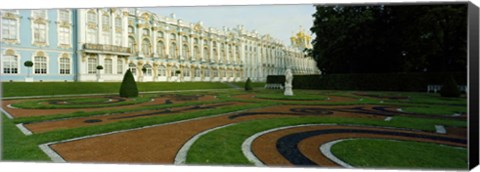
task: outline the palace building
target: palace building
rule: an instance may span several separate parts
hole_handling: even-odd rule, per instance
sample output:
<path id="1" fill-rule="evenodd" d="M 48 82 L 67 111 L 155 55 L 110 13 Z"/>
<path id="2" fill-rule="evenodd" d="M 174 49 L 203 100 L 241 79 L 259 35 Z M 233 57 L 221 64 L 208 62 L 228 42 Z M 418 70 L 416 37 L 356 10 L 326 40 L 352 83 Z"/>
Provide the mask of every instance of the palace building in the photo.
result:
<path id="1" fill-rule="evenodd" d="M 262 35 L 254 31 L 247 31 L 241 24 L 235 28 L 213 28 L 205 26 L 201 22 L 191 23 L 178 19 L 174 15 L 168 16 L 160 16 L 154 13 L 136 8 L 103 8 L 101 9 L 74 9 L 30 10 L 2 10 L 0 15 L 1 25 L 1 81 L 8 81 L 121 81 L 126 70 L 130 69 L 137 81 L 151 82 L 160 81 L 178 82 L 199 81 L 228 82 L 243 81 L 250 77 L 253 81 L 265 81 L 268 75 L 282 75 L 288 67 L 292 70 L 294 74 L 316 74 L 320 73 L 313 58 L 306 56 L 303 50 L 311 47 L 311 37 L 301 30 L 291 38 L 291 46 L 287 46 L 269 35 Z M 23 66 L 25 61 L 30 61 L 34 64 L 31 68 Z"/>

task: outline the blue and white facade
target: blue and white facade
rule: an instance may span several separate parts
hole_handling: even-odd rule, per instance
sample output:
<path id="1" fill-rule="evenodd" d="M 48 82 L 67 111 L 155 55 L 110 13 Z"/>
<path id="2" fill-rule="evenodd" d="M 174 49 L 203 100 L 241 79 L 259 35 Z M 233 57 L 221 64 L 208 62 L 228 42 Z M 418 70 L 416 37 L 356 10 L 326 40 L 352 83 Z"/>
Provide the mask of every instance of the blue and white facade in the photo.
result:
<path id="1" fill-rule="evenodd" d="M 0 15 L 1 31 L 0 49 L 1 57 L 1 81 L 24 81 L 30 78 L 36 81 L 72 81 L 76 80 L 75 62 L 77 58 L 74 45 L 76 32 L 75 27 L 75 11 L 66 9 L 58 10 L 2 10 Z M 35 64 L 30 69 L 24 66 L 25 61 L 31 61 Z"/>
<path id="2" fill-rule="evenodd" d="M 29 10 L 0 10 L 1 35 L 0 39 L 1 57 L 1 81 L 121 81 L 126 70 L 131 69 L 137 81 L 153 82 L 162 81 L 176 82 L 201 81 L 224 82 L 242 81 L 249 77 L 255 81 L 264 81 L 267 75 L 276 74 L 283 74 L 286 68 L 291 68 L 295 74 L 312 74 L 321 72 L 316 68 L 315 61 L 309 57 L 304 57 L 303 50 L 300 46 L 288 47 L 268 35 L 261 35 L 254 31 L 247 31 L 242 27 L 217 29 L 203 26 L 202 22 L 190 23 L 177 18 L 173 15 L 166 17 L 147 11 L 135 8 L 104 8 L 100 9 L 73 9 Z M 30 68 L 24 66 L 25 61 L 32 61 L 34 65 Z M 97 70 L 97 66 L 102 66 L 103 70 Z"/>

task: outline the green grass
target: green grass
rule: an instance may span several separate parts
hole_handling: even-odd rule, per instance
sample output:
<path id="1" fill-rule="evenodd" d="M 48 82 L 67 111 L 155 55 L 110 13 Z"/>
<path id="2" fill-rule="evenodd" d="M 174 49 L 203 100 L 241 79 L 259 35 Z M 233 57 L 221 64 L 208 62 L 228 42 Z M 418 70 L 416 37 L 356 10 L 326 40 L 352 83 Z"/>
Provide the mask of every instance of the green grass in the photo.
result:
<path id="1" fill-rule="evenodd" d="M 140 118 L 115 122 L 101 125 L 80 127 L 78 128 L 56 130 L 48 132 L 36 134 L 18 139 L 22 135 L 20 132 L 18 137 L 8 137 L 6 138 L 10 144 L 2 149 L 10 154 L 5 154 L 4 159 L 7 160 L 15 159 L 24 160 L 45 160 L 34 153 L 43 154 L 42 152 L 32 152 L 32 156 L 24 151 L 15 151 L 26 149 L 31 151 L 34 149 L 39 151 L 38 145 L 45 143 L 64 140 L 74 138 L 90 135 L 135 128 L 183 120 L 220 114 L 236 111 L 273 105 L 272 103 L 264 102 L 266 103 L 249 104 L 241 106 L 230 106 L 200 111 L 180 113 L 178 114 L 166 116 L 154 116 L 146 118 Z M 13 121 L 9 120 L 9 124 L 13 125 Z M 9 127 L 13 130 L 17 128 L 13 127 Z M 18 141 L 21 144 L 17 144 Z"/>
<path id="2" fill-rule="evenodd" d="M 244 156 L 241 150 L 241 145 L 245 139 L 256 133 L 267 130 L 280 127 L 304 124 L 353 124 L 362 125 L 383 126 L 415 129 L 427 131 L 435 131 L 435 125 L 440 123 L 449 126 L 457 126 L 466 127 L 467 121 L 453 122 L 449 120 L 413 118 L 405 117 L 396 117 L 391 121 L 387 122 L 382 120 L 378 120 L 355 118 L 323 117 L 304 117 L 300 118 L 296 117 L 285 117 L 281 118 L 256 120 L 239 123 L 238 124 L 213 131 L 201 137 L 193 144 L 188 153 L 187 159 L 187 163 L 192 164 L 219 164 L 242 165 L 253 165 Z"/>
<path id="3" fill-rule="evenodd" d="M 264 99 L 283 100 L 325 100 L 328 98 L 325 96 L 317 95 L 303 94 L 297 95 L 298 93 L 294 93 L 297 94 L 294 96 L 286 96 L 282 94 L 258 94 L 254 97 Z"/>
<path id="4" fill-rule="evenodd" d="M 75 112 L 64 114 L 60 114 L 40 116 L 23 117 L 13 119 L 14 123 L 26 123 L 39 122 L 53 120 L 63 119 L 67 118 L 86 117 L 109 114 L 109 115 L 125 113 L 139 112 L 141 111 L 158 110 L 168 108 L 197 105 L 207 104 L 211 104 L 225 102 L 229 100 L 211 100 L 213 101 L 197 102 L 190 102 L 174 104 L 151 105 L 147 106 L 123 109 L 123 108 L 118 109 L 106 110 L 86 112 L 82 111 Z"/>
<path id="5" fill-rule="evenodd" d="M 121 106 L 137 104 L 146 102 L 151 101 L 152 97 L 150 96 L 140 96 L 136 98 L 125 99 L 127 100 L 113 103 L 102 103 L 108 101 L 108 98 L 71 98 L 55 99 L 52 101 L 66 101 L 72 104 L 48 104 L 48 100 L 43 100 L 23 101 L 18 103 L 12 104 L 13 107 L 27 109 L 60 109 L 83 108 L 99 108 L 106 107 Z"/>
<path id="6" fill-rule="evenodd" d="M 253 82 L 251 83 L 253 88 L 255 88 L 264 87 L 266 83 L 264 82 Z M 233 82 L 235 83 L 231 83 L 239 87 L 244 88 L 245 86 L 245 82 Z"/>
<path id="7" fill-rule="evenodd" d="M 415 107 L 404 107 L 403 106 L 402 111 L 411 113 L 415 113 L 433 115 L 452 115 L 455 113 L 467 114 L 466 113 L 467 111 L 467 107 L 465 106 L 449 106 L 445 105 L 443 106 L 435 106 L 419 107 L 421 106 Z"/>
<path id="8" fill-rule="evenodd" d="M 31 83 L 19 82 L 3 82 L 2 84 L 4 97 L 31 96 L 44 96 L 61 95 L 84 94 L 90 94 L 109 93 L 118 94 L 121 82 L 35 82 Z M 188 90 L 211 89 L 223 89 L 230 88 L 228 85 L 217 82 L 137 82 L 139 92 L 154 91 L 165 91 Z"/>
<path id="9" fill-rule="evenodd" d="M 370 167 L 403 168 L 410 168 L 461 169 L 465 170 L 468 166 L 468 162 L 467 149 L 446 146 L 430 143 L 425 143 L 410 141 L 377 140 L 375 139 L 359 139 L 357 140 L 347 140 L 333 145 L 331 150 L 333 154 L 342 160 L 355 167 Z"/>
<path id="10" fill-rule="evenodd" d="M 51 159 L 42 152 L 34 141 L 27 136 L 24 135 L 21 131 L 17 129 L 13 121 L 5 117 L 4 114 L 0 114 L 2 118 L 2 131 L 3 135 L 2 142 L 2 155 L 1 159 L 5 161 L 5 160 L 10 161 L 48 161 Z"/>

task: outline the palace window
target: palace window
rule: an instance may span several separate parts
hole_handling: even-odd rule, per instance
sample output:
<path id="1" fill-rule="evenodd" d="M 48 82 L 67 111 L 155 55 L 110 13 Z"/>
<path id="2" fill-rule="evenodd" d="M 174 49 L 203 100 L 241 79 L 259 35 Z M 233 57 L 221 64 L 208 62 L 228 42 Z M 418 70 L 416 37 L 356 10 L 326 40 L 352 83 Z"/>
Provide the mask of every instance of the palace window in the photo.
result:
<path id="1" fill-rule="evenodd" d="M 200 55 L 201 57 L 199 49 L 196 45 L 193 50 L 194 51 L 193 54 L 195 57 L 191 60 L 197 59 L 195 60 L 200 60 Z"/>
<path id="2" fill-rule="evenodd" d="M 135 41 L 133 37 L 129 37 L 128 43 L 128 47 L 131 48 L 131 52 L 135 52 Z"/>
<path id="3" fill-rule="evenodd" d="M 170 36 L 171 41 L 172 40 L 176 40 L 176 35 L 172 33 Z"/>
<path id="4" fill-rule="evenodd" d="M 96 15 L 93 11 L 89 11 L 91 12 L 88 12 L 87 17 L 87 22 L 90 23 L 95 24 L 97 23 L 97 19 Z"/>
<path id="5" fill-rule="evenodd" d="M 188 55 L 189 57 L 189 52 L 187 44 L 184 44 L 182 48 L 182 57 L 188 59 L 189 58 Z"/>
<path id="6" fill-rule="evenodd" d="M 217 50 L 215 49 L 213 49 L 213 57 L 212 61 L 214 61 L 214 62 L 218 60 L 218 59 L 217 55 L 218 57 Z"/>
<path id="7" fill-rule="evenodd" d="M 63 27 L 59 27 L 59 43 L 62 45 L 70 45 L 70 29 L 69 27 L 65 27 L 61 26 Z"/>
<path id="8" fill-rule="evenodd" d="M 183 72 L 183 76 L 186 77 L 190 77 L 190 72 L 188 68 L 184 68 L 182 74 Z"/>
<path id="9" fill-rule="evenodd" d="M 169 53 L 172 59 L 173 58 L 178 58 L 177 49 L 176 43 L 174 42 L 172 42 L 170 47 L 169 48 L 170 52 Z"/>
<path id="10" fill-rule="evenodd" d="M 213 77 L 218 77 L 218 70 L 217 69 L 213 69 Z"/>
<path id="11" fill-rule="evenodd" d="M 94 57 L 92 56 L 88 58 L 87 65 L 87 70 L 88 74 L 96 74 L 97 72 L 97 68 L 96 70 L 97 64 L 97 59 Z"/>
<path id="12" fill-rule="evenodd" d="M 90 43 L 97 43 L 97 19 L 96 14 L 92 11 L 91 11 L 87 13 L 87 42 Z"/>
<path id="13" fill-rule="evenodd" d="M 134 63 L 130 63 L 129 66 L 129 68 L 131 72 L 135 77 L 136 74 L 136 65 Z"/>
<path id="14" fill-rule="evenodd" d="M 171 71 L 171 76 L 177 76 L 176 71 L 178 70 L 177 67 L 173 67 Z"/>
<path id="15" fill-rule="evenodd" d="M 4 40 L 16 40 L 17 38 L 17 19 L 7 18 L 2 18 L 2 36 Z"/>
<path id="16" fill-rule="evenodd" d="M 145 56 L 150 56 L 151 52 L 151 45 L 149 40 L 148 39 L 144 39 L 142 43 L 142 51 Z"/>
<path id="17" fill-rule="evenodd" d="M 70 23 L 70 11 L 68 10 L 59 10 L 59 21 L 63 22 Z"/>
<path id="18" fill-rule="evenodd" d="M 145 75 L 148 76 L 152 76 L 152 68 L 150 64 L 147 64 L 143 66 L 146 70 Z"/>
<path id="19" fill-rule="evenodd" d="M 121 25 L 122 27 L 121 19 L 120 17 L 116 17 L 115 22 L 115 45 L 120 46 L 122 45 L 122 29 Z"/>
<path id="20" fill-rule="evenodd" d="M 195 77 L 199 77 L 202 75 L 200 74 L 201 72 L 199 68 L 195 68 L 194 78 Z"/>
<path id="21" fill-rule="evenodd" d="M 164 38 L 164 33 L 160 31 L 158 32 L 157 33 L 157 37 L 160 38 Z"/>
<path id="22" fill-rule="evenodd" d="M 2 60 L 3 75 L 4 74 L 17 74 L 18 72 L 18 58 L 14 55 L 3 55 Z"/>
<path id="23" fill-rule="evenodd" d="M 210 77 L 210 70 L 209 69 L 205 69 L 204 73 L 205 77 Z"/>
<path id="24" fill-rule="evenodd" d="M 157 53 L 160 58 L 164 58 L 165 54 L 165 47 L 163 42 L 162 41 L 158 41 L 157 44 Z"/>
<path id="25" fill-rule="evenodd" d="M 186 43 L 187 41 L 188 43 L 188 39 L 187 36 L 183 36 L 182 38 L 182 42 Z"/>
<path id="26" fill-rule="evenodd" d="M 122 27 L 122 19 L 120 17 L 116 17 L 115 20 L 115 28 L 117 32 L 120 31 L 121 33 Z"/>
<path id="27" fill-rule="evenodd" d="M 112 70 L 113 72 L 112 67 L 113 69 L 112 64 L 112 59 L 105 59 L 104 61 L 105 69 L 104 67 L 105 74 L 111 74 L 113 73 Z"/>
<path id="28" fill-rule="evenodd" d="M 59 73 L 62 74 L 70 74 L 70 60 L 69 58 L 64 56 L 65 57 L 61 57 L 60 60 L 60 69 Z"/>
<path id="29" fill-rule="evenodd" d="M 111 31 L 110 16 L 108 15 L 103 15 L 102 18 L 102 31 L 103 29 L 102 35 L 104 42 L 104 44 L 111 45 L 112 36 Z"/>
<path id="30" fill-rule="evenodd" d="M 158 69 L 158 74 L 157 75 L 162 77 L 166 76 L 166 70 L 164 66 L 160 66 Z"/>
<path id="31" fill-rule="evenodd" d="M 119 59 L 117 61 L 117 74 L 123 74 L 123 60 Z"/>
<path id="32" fill-rule="evenodd" d="M 34 57 L 34 73 L 37 74 L 47 74 L 47 58 L 45 56 L 41 56 L 39 55 Z"/>
<path id="33" fill-rule="evenodd" d="M 34 32 L 34 42 L 41 43 L 46 43 L 47 33 L 46 29 L 46 24 L 41 22 L 35 22 L 33 26 Z"/>
<path id="34" fill-rule="evenodd" d="M 203 52 L 203 58 L 209 60 L 210 59 L 209 55 L 209 51 L 207 47 L 204 47 Z"/>
<path id="35" fill-rule="evenodd" d="M 122 33 L 120 32 L 116 32 L 115 35 L 115 45 L 120 46 L 122 45 Z"/>
<path id="36" fill-rule="evenodd" d="M 102 25 L 103 31 L 109 31 L 111 26 L 110 23 L 110 16 L 108 15 L 103 15 L 102 18 Z"/>

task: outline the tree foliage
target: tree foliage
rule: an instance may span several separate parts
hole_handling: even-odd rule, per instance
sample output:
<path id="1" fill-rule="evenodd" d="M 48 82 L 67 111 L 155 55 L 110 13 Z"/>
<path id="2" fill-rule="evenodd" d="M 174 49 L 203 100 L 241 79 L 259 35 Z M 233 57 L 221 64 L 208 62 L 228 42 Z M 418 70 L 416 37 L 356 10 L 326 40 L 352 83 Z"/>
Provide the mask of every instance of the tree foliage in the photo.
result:
<path id="1" fill-rule="evenodd" d="M 124 76 L 120 89 L 120 97 L 126 97 L 128 98 L 133 97 L 137 97 L 138 95 L 138 90 L 137 85 L 134 79 L 134 77 L 130 70 L 131 69 L 128 69 Z"/>
<path id="2" fill-rule="evenodd" d="M 400 5 L 390 6 L 386 5 L 366 6 L 317 6 L 314 15 L 314 24 L 311 30 L 316 36 L 313 42 L 313 49 L 311 53 L 315 59 L 320 70 L 324 73 L 373 73 L 396 72 L 435 72 L 466 71 L 467 12 L 467 4 L 451 4 L 449 5 Z"/>

